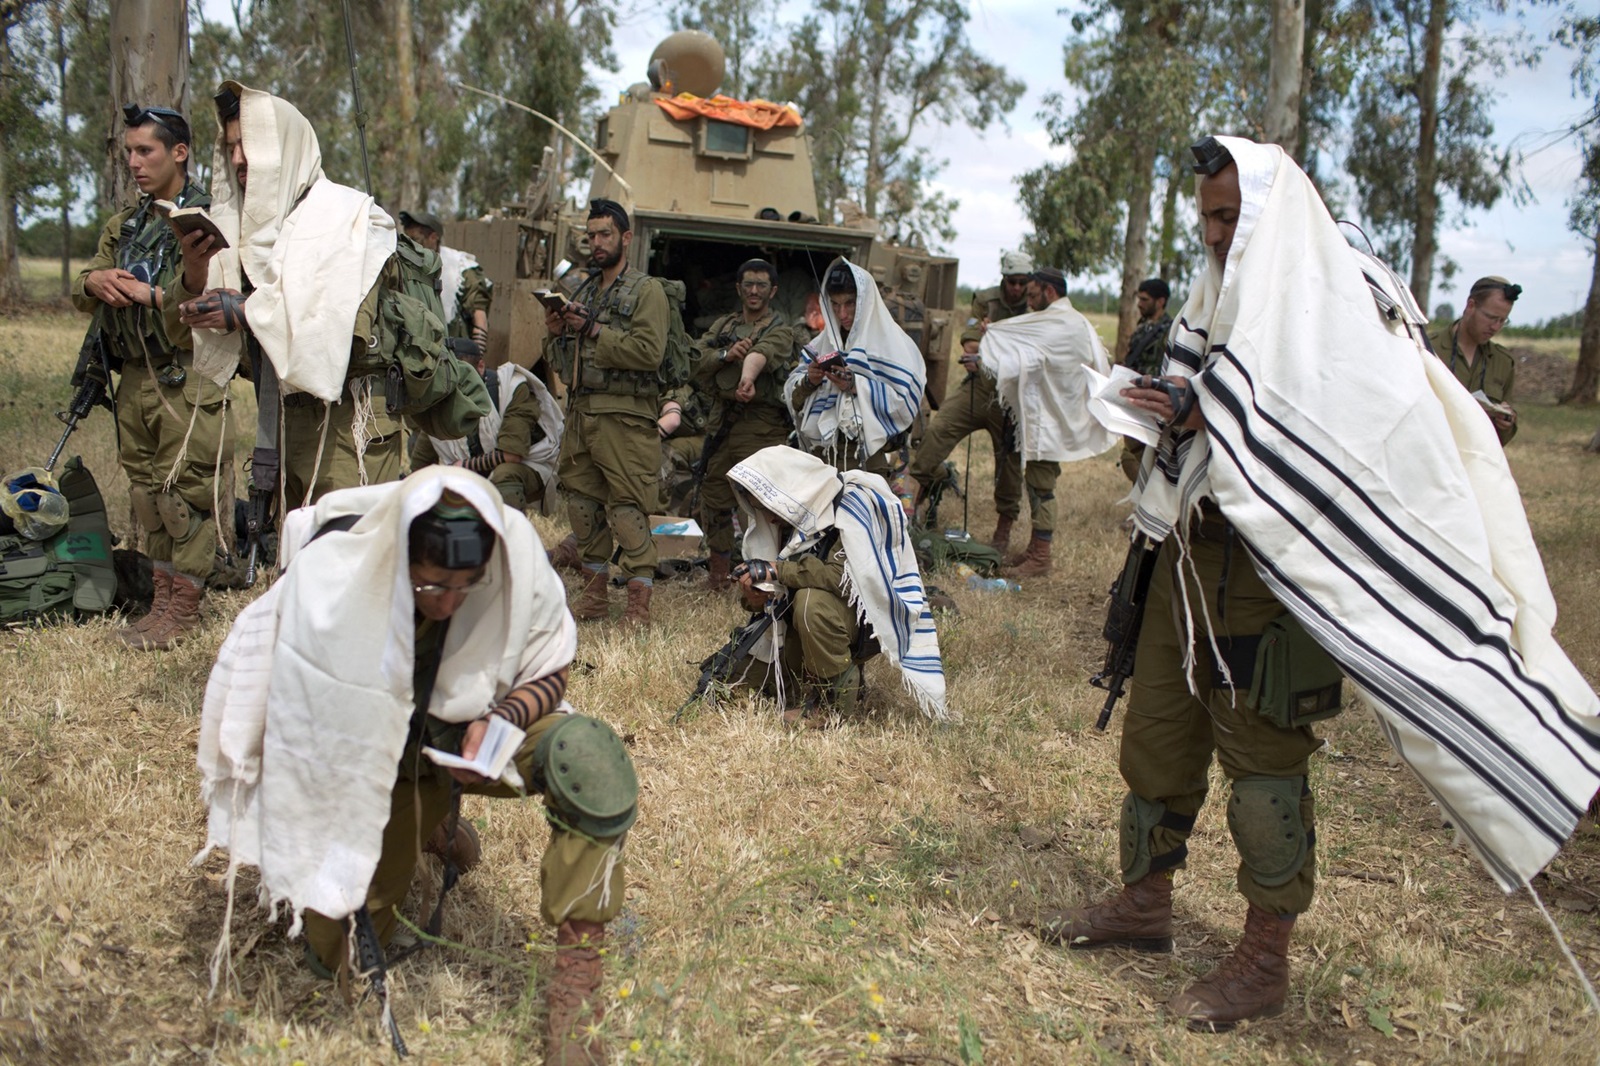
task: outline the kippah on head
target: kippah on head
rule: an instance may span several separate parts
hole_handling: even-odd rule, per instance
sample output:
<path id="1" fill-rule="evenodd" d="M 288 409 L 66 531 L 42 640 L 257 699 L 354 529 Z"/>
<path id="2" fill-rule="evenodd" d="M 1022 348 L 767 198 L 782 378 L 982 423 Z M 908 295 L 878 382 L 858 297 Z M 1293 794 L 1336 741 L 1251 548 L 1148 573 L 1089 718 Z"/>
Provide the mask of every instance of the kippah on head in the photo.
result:
<path id="1" fill-rule="evenodd" d="M 1042 284 L 1048 285 L 1055 289 L 1060 295 L 1065 296 L 1067 291 L 1067 286 L 1064 272 L 1058 268 L 1045 266 L 1038 268 L 1032 273 L 1031 278 Z"/>
<path id="2" fill-rule="evenodd" d="M 857 286 L 854 274 L 848 263 L 840 262 L 830 268 L 824 283 L 824 292 L 831 293 L 857 292 Z"/>
<path id="3" fill-rule="evenodd" d="M 1159 278 L 1150 278 L 1140 283 L 1137 291 L 1145 293 L 1155 299 L 1170 300 L 1170 288 L 1164 280 Z"/>
<path id="4" fill-rule="evenodd" d="M 593 199 L 590 204 L 589 219 L 604 218 L 610 218 L 614 220 L 620 232 L 628 232 L 631 228 L 631 223 L 627 212 L 620 203 L 609 199 Z"/>
<path id="5" fill-rule="evenodd" d="M 1522 293 L 1522 286 L 1510 283 L 1506 278 L 1499 276 L 1485 276 L 1473 282 L 1468 295 L 1469 299 L 1485 293 L 1497 290 L 1501 292 L 1509 302 L 1514 303 Z"/>
<path id="6" fill-rule="evenodd" d="M 766 273 L 770 281 L 775 280 L 777 275 L 774 267 L 768 261 L 758 258 L 753 258 L 744 262 L 737 268 L 735 276 L 736 282 L 742 281 L 745 276 L 750 273 Z"/>
<path id="7" fill-rule="evenodd" d="M 1215 175 L 1233 162 L 1232 154 L 1213 136 L 1207 136 L 1190 147 L 1195 159 L 1192 170 L 1197 174 L 1208 176 Z"/>

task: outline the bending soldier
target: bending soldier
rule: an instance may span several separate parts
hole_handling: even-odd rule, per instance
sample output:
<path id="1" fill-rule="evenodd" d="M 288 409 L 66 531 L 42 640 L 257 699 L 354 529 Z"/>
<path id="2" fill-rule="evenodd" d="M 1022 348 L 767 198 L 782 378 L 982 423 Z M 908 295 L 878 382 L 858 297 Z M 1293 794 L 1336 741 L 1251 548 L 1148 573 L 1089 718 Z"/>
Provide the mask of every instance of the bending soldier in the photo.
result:
<path id="1" fill-rule="evenodd" d="M 399 223 L 407 236 L 439 257 L 441 266 L 440 295 L 448 335 L 453 338 L 471 339 L 477 344 L 480 354 L 486 354 L 488 341 L 488 316 L 493 296 L 493 286 L 472 254 L 442 244 L 442 224 L 437 216 L 428 211 L 400 211 Z"/>

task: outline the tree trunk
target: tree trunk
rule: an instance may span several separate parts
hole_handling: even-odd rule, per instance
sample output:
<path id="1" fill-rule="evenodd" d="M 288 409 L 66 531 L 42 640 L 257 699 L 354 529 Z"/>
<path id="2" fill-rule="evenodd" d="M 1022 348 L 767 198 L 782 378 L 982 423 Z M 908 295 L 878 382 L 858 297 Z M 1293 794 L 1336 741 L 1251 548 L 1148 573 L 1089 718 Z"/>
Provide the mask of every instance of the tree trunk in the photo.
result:
<path id="1" fill-rule="evenodd" d="M 1129 340 L 1138 319 L 1136 292 L 1148 269 L 1150 216 L 1154 177 L 1155 143 L 1152 138 L 1141 138 L 1137 143 L 1132 171 L 1133 180 L 1129 190 L 1127 228 L 1124 251 L 1115 357 L 1119 363 L 1126 354 Z"/>
<path id="2" fill-rule="evenodd" d="M 1421 308 L 1430 308 L 1431 277 L 1437 248 L 1436 237 L 1438 205 L 1437 174 L 1438 89 L 1449 0 L 1430 0 L 1428 20 L 1424 38 L 1424 59 L 1417 83 L 1419 134 L 1415 163 L 1416 183 L 1415 197 L 1416 211 L 1411 259 L 1411 290 Z"/>
<path id="3" fill-rule="evenodd" d="M 187 79 L 189 59 L 189 42 L 185 0 L 118 0 L 110 5 L 111 77 L 110 119 L 107 129 L 106 146 L 112 180 L 110 209 L 116 210 L 137 200 L 138 192 L 122 157 L 124 120 L 120 108 L 125 103 L 174 108 L 195 122 L 188 106 Z"/>
<path id="4" fill-rule="evenodd" d="M 1265 141 L 1283 146 L 1292 153 L 1299 145 L 1299 135 L 1305 29 L 1305 0 L 1273 0 L 1270 36 L 1270 64 L 1263 125 Z"/>
<path id="5" fill-rule="evenodd" d="M 1302 65 L 1300 87 L 1300 112 L 1302 119 L 1299 123 L 1293 155 L 1303 166 L 1310 154 L 1310 124 L 1304 119 L 1307 109 L 1306 103 L 1313 90 L 1313 77 L 1319 45 L 1319 36 L 1322 32 L 1328 0 L 1305 0 L 1304 24 L 1305 30 L 1302 50 Z"/>
<path id="6" fill-rule="evenodd" d="M 24 298 L 18 259 L 18 203 L 12 180 L 11 129 L 0 119 L 0 309 L 9 309 L 21 303 Z M 12 11 L 0 11 L 0 86 L 10 86 L 14 80 L 10 34 L 15 21 Z"/>
<path id="7" fill-rule="evenodd" d="M 396 60 L 395 87 L 399 115 L 398 142 L 399 183 L 397 209 L 423 209 L 421 182 L 421 133 L 418 123 L 418 97 L 415 73 L 415 49 L 412 22 L 411 0 L 394 0 L 393 39 Z"/>
<path id="8" fill-rule="evenodd" d="M 70 132 L 68 118 L 67 93 L 67 62 L 64 27 L 66 15 L 64 0 L 56 0 L 52 7 L 52 18 L 55 40 L 58 81 L 58 190 L 61 236 L 60 295 L 64 300 L 71 295 L 71 231 L 70 214 L 72 177 L 69 147 Z"/>
<path id="9" fill-rule="evenodd" d="M 1184 184 L 1188 170 L 1175 159 L 1171 165 L 1164 198 L 1162 223 L 1160 235 L 1157 276 L 1169 282 L 1177 276 L 1176 241 L 1178 226 L 1177 205 L 1180 186 Z"/>
<path id="10" fill-rule="evenodd" d="M 1600 232 L 1596 233 L 1594 241 L 1594 262 L 1589 293 L 1586 302 L 1577 363 L 1571 385 L 1559 403 L 1587 406 L 1595 404 L 1600 387 Z M 1600 433 L 1589 449 L 1600 450 Z"/>

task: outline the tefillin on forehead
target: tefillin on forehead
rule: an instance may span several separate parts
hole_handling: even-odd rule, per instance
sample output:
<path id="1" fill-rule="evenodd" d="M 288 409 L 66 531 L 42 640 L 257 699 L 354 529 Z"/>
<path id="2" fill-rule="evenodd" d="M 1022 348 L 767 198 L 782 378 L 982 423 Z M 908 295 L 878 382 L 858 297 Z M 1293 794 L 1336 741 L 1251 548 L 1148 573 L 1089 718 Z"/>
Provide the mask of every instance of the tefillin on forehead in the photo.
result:
<path id="1" fill-rule="evenodd" d="M 824 290 L 828 293 L 857 293 L 857 286 L 854 273 L 848 263 L 838 262 L 831 267 L 824 282 Z"/>
<path id="2" fill-rule="evenodd" d="M 1231 153 L 1213 136 L 1207 136 L 1190 147 L 1195 160 L 1192 168 L 1194 173 L 1205 176 L 1213 176 L 1234 161 Z"/>

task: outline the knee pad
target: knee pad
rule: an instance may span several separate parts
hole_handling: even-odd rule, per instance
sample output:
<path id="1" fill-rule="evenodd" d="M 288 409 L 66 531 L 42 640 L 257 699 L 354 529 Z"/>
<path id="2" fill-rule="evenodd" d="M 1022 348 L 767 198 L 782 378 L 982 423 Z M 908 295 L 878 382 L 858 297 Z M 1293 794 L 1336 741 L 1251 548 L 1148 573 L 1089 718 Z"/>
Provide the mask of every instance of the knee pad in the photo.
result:
<path id="1" fill-rule="evenodd" d="M 1287 884 L 1299 873 L 1309 854 L 1309 839 L 1301 815 L 1300 804 L 1307 785 L 1304 777 L 1277 778 L 1249 775 L 1234 781 L 1227 816 L 1228 826 L 1244 865 L 1256 883 L 1269 888 Z"/>
<path id="2" fill-rule="evenodd" d="M 162 528 L 163 522 L 158 508 L 156 495 L 144 487 L 136 484 L 130 486 L 130 503 L 136 519 L 147 532 L 155 532 Z"/>
<path id="3" fill-rule="evenodd" d="M 1160 855 L 1152 855 L 1151 834 L 1158 826 L 1187 834 L 1193 827 L 1195 818 L 1169 811 L 1164 803 L 1146 799 L 1130 792 L 1124 800 L 1119 827 L 1120 852 L 1122 876 L 1125 883 L 1132 884 L 1150 874 L 1175 867 L 1187 858 L 1187 844 L 1181 843 L 1175 848 Z"/>
<path id="4" fill-rule="evenodd" d="M 161 524 L 169 535 L 180 541 L 191 535 L 202 522 L 202 516 L 177 494 L 170 492 L 163 492 L 156 495 L 155 504 Z"/>
<path id="5" fill-rule="evenodd" d="M 573 494 L 568 497 L 567 504 L 568 516 L 575 537 L 581 543 L 591 540 L 603 521 L 604 508 L 600 501 L 588 496 Z"/>
<path id="6" fill-rule="evenodd" d="M 637 817 L 638 779 L 624 743 L 606 723 L 584 715 L 568 713 L 542 736 L 534 751 L 535 784 L 545 793 L 548 816 L 555 824 L 593 839 L 615 838 L 628 830 Z"/>
<path id="7" fill-rule="evenodd" d="M 621 505 L 611 509 L 609 516 L 614 537 L 625 552 L 637 552 L 649 542 L 651 534 L 647 518 L 638 508 L 632 505 Z"/>

